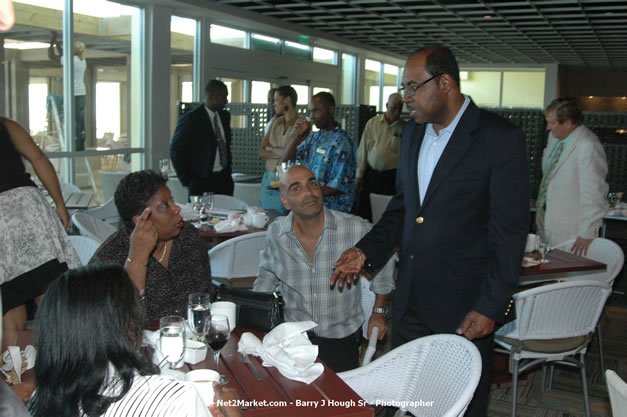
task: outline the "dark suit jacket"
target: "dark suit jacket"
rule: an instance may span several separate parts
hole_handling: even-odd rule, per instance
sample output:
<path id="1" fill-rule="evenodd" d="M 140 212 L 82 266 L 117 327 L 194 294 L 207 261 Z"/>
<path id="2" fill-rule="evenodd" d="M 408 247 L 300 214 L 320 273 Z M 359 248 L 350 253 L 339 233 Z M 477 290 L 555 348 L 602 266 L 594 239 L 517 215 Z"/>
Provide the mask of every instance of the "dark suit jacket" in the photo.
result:
<path id="1" fill-rule="evenodd" d="M 397 192 L 379 222 L 357 245 L 367 256 L 366 269 L 377 269 L 384 264 L 397 243 L 401 242 L 400 264 L 393 313 L 395 321 L 401 319 L 409 303 L 416 303 L 426 325 L 436 332 L 455 332 L 468 312 L 474 310 L 498 322 L 504 322 L 512 307 L 510 298 L 517 286 L 529 220 L 529 179 L 525 137 L 523 132 L 507 121 L 487 111 L 481 110 L 471 102 L 462 116 L 433 173 L 424 201 L 420 203 L 417 175 L 417 161 L 426 126 L 412 121 L 406 124 L 403 132 L 399 166 L 397 174 Z"/>
<path id="2" fill-rule="evenodd" d="M 204 103 L 179 118 L 170 148 L 170 155 L 179 179 L 183 185 L 187 186 L 191 195 L 202 194 L 201 190 L 208 191 L 202 186 L 213 173 L 215 158 L 218 151 L 216 137 Z M 228 163 L 224 170 L 230 175 L 232 167 L 231 140 L 230 113 L 221 109 L 218 113 L 224 129 L 223 133 L 227 145 Z"/>

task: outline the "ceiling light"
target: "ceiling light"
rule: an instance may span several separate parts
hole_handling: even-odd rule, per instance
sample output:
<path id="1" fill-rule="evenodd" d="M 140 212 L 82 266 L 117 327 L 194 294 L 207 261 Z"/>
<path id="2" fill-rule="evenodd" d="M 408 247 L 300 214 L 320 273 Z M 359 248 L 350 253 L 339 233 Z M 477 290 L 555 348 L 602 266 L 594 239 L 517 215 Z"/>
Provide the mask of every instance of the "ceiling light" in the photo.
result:
<path id="1" fill-rule="evenodd" d="M 484 15 L 483 18 L 486 19 L 490 19 L 493 17 L 490 15 Z"/>
<path id="2" fill-rule="evenodd" d="M 588 99 L 592 99 L 594 97 L 592 96 L 588 96 Z"/>

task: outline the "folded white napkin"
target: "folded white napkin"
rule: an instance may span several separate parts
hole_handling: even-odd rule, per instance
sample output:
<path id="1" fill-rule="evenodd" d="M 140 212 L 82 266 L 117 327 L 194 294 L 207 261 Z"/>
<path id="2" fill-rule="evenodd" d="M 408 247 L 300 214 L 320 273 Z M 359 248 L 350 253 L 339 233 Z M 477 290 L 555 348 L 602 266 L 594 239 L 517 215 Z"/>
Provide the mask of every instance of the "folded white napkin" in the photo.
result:
<path id="1" fill-rule="evenodd" d="M 30 369 L 35 366 L 36 358 L 36 350 L 33 345 L 28 345 L 22 352 L 18 346 L 8 346 L 7 350 L 3 355 L 2 360 L 3 364 L 0 369 L 7 379 L 11 380 L 11 382 L 16 383 L 21 382 L 22 371 Z M 14 370 L 18 381 L 13 381 L 10 374 L 12 370 Z M 26 364 L 24 369 L 24 363 Z"/>
<path id="2" fill-rule="evenodd" d="M 214 230 L 218 233 L 222 233 L 240 231 L 244 231 L 248 230 L 247 225 L 243 224 L 240 218 L 234 219 L 227 219 L 219 222 L 214 225 Z"/>
<path id="3" fill-rule="evenodd" d="M 251 354 L 261 357 L 264 366 L 268 367 L 273 366 L 277 368 L 282 375 L 290 379 L 299 381 L 309 384 L 323 373 L 324 367 L 321 363 L 316 363 L 318 352 L 318 346 L 311 343 L 305 332 L 318 325 L 312 321 L 303 321 L 299 322 L 286 322 L 276 327 L 265 336 L 262 343 L 253 333 L 243 333 L 238 344 L 238 351 L 244 354 Z"/>

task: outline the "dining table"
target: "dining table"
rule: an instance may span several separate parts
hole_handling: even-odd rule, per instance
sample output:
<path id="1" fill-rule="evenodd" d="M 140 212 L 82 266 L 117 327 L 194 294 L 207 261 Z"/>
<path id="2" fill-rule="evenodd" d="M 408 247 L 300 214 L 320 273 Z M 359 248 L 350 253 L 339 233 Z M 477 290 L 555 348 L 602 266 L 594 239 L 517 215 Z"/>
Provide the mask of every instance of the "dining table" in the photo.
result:
<path id="1" fill-rule="evenodd" d="M 315 417 L 374 417 L 374 410 L 357 394 L 332 370 L 325 365 L 323 373 L 309 385 L 283 376 L 276 367 L 264 367 L 259 358 L 253 355 L 248 355 L 250 365 L 245 362 L 237 347 L 241 335 L 251 330 L 239 327 L 235 327 L 226 345 L 222 348 L 218 371 L 229 379 L 226 386 L 236 390 L 238 394 L 238 403 L 244 417 L 290 417 L 294 416 Z M 202 361 L 195 364 L 186 364 L 178 370 L 185 372 L 195 369 L 216 369 L 216 364 L 209 348 L 206 358 Z M 22 349 L 29 344 L 33 344 L 34 336 L 32 329 L 19 332 L 17 343 Z M 30 369 L 24 376 L 24 382 L 34 383 L 34 371 Z M 263 333 L 252 331 L 258 338 L 263 339 Z"/>
<path id="2" fill-rule="evenodd" d="M 523 286 L 533 284 L 567 279 L 584 273 L 604 271 L 608 266 L 603 263 L 559 249 L 553 249 L 545 256 L 548 262 L 530 266 L 522 266 L 520 271 L 519 286 Z M 531 254 L 525 254 L 536 258 L 539 254 L 533 253 Z"/>

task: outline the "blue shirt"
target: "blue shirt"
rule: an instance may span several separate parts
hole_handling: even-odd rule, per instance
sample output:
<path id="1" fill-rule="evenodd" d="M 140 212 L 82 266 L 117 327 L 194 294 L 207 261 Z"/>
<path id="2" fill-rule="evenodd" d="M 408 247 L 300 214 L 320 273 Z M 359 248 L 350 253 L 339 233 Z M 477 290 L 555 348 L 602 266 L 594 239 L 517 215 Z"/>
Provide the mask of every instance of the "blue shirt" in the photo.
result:
<path id="1" fill-rule="evenodd" d="M 417 167 L 418 182 L 419 186 L 420 200 L 422 203 L 426 194 L 433 172 L 461 117 L 470 102 L 469 96 L 465 96 L 464 102 L 453 121 L 447 126 L 440 130 L 439 134 L 435 132 L 431 123 L 427 124 L 423 141 L 420 149 Z"/>
<path id="2" fill-rule="evenodd" d="M 350 212 L 354 198 L 356 167 L 356 145 L 339 125 L 333 129 L 311 133 L 297 148 L 296 157 L 297 162 L 308 167 L 314 174 L 321 187 L 327 186 L 343 192 L 337 195 L 328 195 L 324 197 L 326 207 L 337 211 Z"/>

